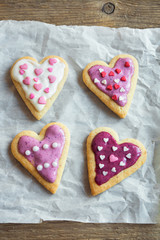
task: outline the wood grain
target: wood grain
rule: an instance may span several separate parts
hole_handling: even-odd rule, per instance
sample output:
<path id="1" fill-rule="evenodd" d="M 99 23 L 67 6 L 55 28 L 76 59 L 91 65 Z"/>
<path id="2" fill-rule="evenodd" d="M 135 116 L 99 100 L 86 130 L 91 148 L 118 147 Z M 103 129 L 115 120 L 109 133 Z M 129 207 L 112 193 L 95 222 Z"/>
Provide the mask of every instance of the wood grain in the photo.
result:
<path id="1" fill-rule="evenodd" d="M 58 25 L 92 25 L 114 27 L 124 27 L 141 28 L 160 27 L 160 0 L 117 0 L 111 0 L 107 1 L 101 0 L 24 0 L 0 0 L 0 20 L 6 20 L 10 19 L 15 20 L 35 20 Z M 69 239 L 86 240 L 156 240 L 160 240 L 160 224 L 154 225 L 117 224 L 88 224 L 72 222 L 59 222 L 46 222 L 39 224 L 0 224 L 0 240 L 21 240 L 25 239 L 34 240 L 54 239 L 59 240 Z M 108 15 L 101 11 L 106 2 L 110 2 L 114 3 L 115 7 L 114 13 Z"/>

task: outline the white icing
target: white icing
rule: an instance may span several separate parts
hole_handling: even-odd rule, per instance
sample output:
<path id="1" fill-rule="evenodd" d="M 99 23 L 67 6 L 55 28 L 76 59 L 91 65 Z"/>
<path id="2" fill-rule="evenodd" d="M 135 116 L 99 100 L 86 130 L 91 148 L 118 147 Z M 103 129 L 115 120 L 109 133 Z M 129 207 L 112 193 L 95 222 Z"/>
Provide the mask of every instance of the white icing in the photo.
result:
<path id="1" fill-rule="evenodd" d="M 100 169 L 104 167 L 104 164 L 101 164 L 100 162 L 99 167 Z"/>
<path id="2" fill-rule="evenodd" d="M 38 171 L 40 171 L 44 168 L 43 167 L 42 165 L 38 165 L 37 168 Z"/>
<path id="3" fill-rule="evenodd" d="M 56 58 L 57 62 L 53 64 L 53 66 L 49 64 L 49 59 L 47 59 L 44 63 L 40 64 L 29 59 L 23 59 L 17 62 L 14 66 L 12 72 L 14 80 L 20 83 L 25 93 L 27 99 L 29 99 L 32 104 L 33 104 L 37 111 L 42 111 L 45 105 L 46 104 L 39 104 L 38 101 L 39 97 L 44 96 L 46 100 L 52 97 L 55 93 L 57 89 L 58 85 L 62 79 L 64 75 L 65 64 L 61 62 L 58 58 Z M 22 65 L 26 63 L 28 65 L 28 69 L 24 69 L 25 73 L 22 75 L 19 73 L 20 69 L 20 65 Z M 38 91 L 37 92 L 33 86 L 36 83 L 42 83 L 43 87 Z M 43 73 L 38 76 L 34 73 L 35 68 L 41 68 L 43 69 Z M 54 83 L 50 83 L 48 77 L 50 75 L 52 75 L 56 77 L 56 81 Z M 31 81 L 30 80 L 30 85 L 27 85 L 23 84 L 23 80 L 27 77 L 30 77 Z M 44 89 L 49 87 L 50 90 L 49 93 L 44 93 Z M 36 96 L 32 99 L 28 98 L 32 92 Z M 50 67 L 54 68 L 52 72 L 49 72 L 47 69 Z M 38 82 L 34 82 L 33 78 L 39 78 Z"/>
<path id="4" fill-rule="evenodd" d="M 48 149 L 49 145 L 48 144 L 44 144 L 43 147 L 43 149 Z"/>
<path id="5" fill-rule="evenodd" d="M 116 151 L 118 148 L 114 146 L 112 148 L 113 151 Z"/>
<path id="6" fill-rule="evenodd" d="M 102 172 L 105 177 L 108 173 L 107 171 L 106 171 L 104 171 Z"/>
<path id="7" fill-rule="evenodd" d="M 112 172 L 116 172 L 116 168 L 114 166 L 111 170 Z"/>
<path id="8" fill-rule="evenodd" d="M 130 159 L 131 157 L 131 153 L 129 153 L 125 156 Z"/>
<path id="9" fill-rule="evenodd" d="M 53 167 L 57 167 L 57 162 L 53 162 L 52 165 Z"/>
<path id="10" fill-rule="evenodd" d="M 50 165 L 49 163 L 44 163 L 44 168 L 48 168 Z"/>
<path id="11" fill-rule="evenodd" d="M 109 138 L 103 138 L 103 140 L 106 144 L 109 140 Z"/>
<path id="12" fill-rule="evenodd" d="M 31 154 L 30 150 L 26 150 L 25 153 L 25 155 L 29 156 Z"/>
<path id="13" fill-rule="evenodd" d="M 52 146 L 53 148 L 57 148 L 58 144 L 59 143 L 55 142 L 51 144 L 53 145 Z"/>
<path id="14" fill-rule="evenodd" d="M 120 79 L 114 79 L 114 82 L 119 83 Z"/>
<path id="15" fill-rule="evenodd" d="M 94 80 L 94 83 L 98 83 L 99 81 L 96 77 Z"/>
<path id="16" fill-rule="evenodd" d="M 125 90 L 122 86 L 120 89 L 120 92 L 125 92 Z"/>
<path id="17" fill-rule="evenodd" d="M 100 159 L 103 160 L 104 160 L 105 156 L 106 155 L 100 155 Z"/>
<path id="18" fill-rule="evenodd" d="M 121 166 L 125 166 L 125 162 L 121 161 L 119 165 Z"/>
<path id="19" fill-rule="evenodd" d="M 106 82 L 108 81 L 104 80 L 103 79 L 102 84 L 106 85 L 108 83 Z"/>
<path id="20" fill-rule="evenodd" d="M 130 149 L 128 148 L 125 146 L 124 145 L 123 151 L 128 151 Z"/>
<path id="21" fill-rule="evenodd" d="M 104 148 L 101 146 L 99 146 L 97 147 L 98 151 L 100 151 Z"/>
<path id="22" fill-rule="evenodd" d="M 39 148 L 38 146 L 34 146 L 33 149 L 34 152 L 36 152 L 40 149 Z"/>

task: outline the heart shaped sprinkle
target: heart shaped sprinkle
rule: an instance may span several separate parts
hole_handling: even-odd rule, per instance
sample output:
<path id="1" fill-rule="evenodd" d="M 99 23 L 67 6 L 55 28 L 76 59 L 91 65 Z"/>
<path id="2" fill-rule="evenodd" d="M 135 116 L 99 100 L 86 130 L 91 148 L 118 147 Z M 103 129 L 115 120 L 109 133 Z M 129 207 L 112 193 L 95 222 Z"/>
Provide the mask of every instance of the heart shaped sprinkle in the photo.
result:
<path id="1" fill-rule="evenodd" d="M 94 83 L 100 82 L 99 81 L 96 77 L 94 80 Z"/>
<path id="2" fill-rule="evenodd" d="M 101 72 L 101 76 L 104 78 L 106 76 L 106 72 L 102 71 L 104 72 Z"/>
<path id="3" fill-rule="evenodd" d="M 100 155 L 100 159 L 103 160 L 105 159 L 105 155 Z"/>
<path id="4" fill-rule="evenodd" d="M 35 84 L 33 85 L 36 90 L 36 91 L 40 91 L 42 87 L 42 84 L 40 82 L 39 84 Z"/>
<path id="5" fill-rule="evenodd" d="M 50 58 L 49 60 L 49 64 L 52 65 L 58 62 L 57 61 L 55 58 Z"/>
<path id="6" fill-rule="evenodd" d="M 36 82 L 38 82 L 39 78 L 34 78 L 32 79 Z"/>
<path id="7" fill-rule="evenodd" d="M 50 67 L 46 69 L 49 71 L 50 72 L 54 71 L 53 70 L 53 68 Z"/>
<path id="8" fill-rule="evenodd" d="M 101 68 L 99 68 L 99 72 L 102 73 L 104 70 Z"/>
<path id="9" fill-rule="evenodd" d="M 128 151 L 130 149 L 128 148 L 125 146 L 124 145 L 123 151 Z"/>
<path id="10" fill-rule="evenodd" d="M 118 149 L 117 147 L 113 146 L 112 145 L 112 150 L 115 151 Z"/>
<path id="11" fill-rule="evenodd" d="M 65 141 L 64 131 L 59 126 L 55 124 L 47 128 L 44 138 L 40 141 L 30 136 L 21 136 L 18 142 L 18 150 L 36 169 L 43 178 L 47 181 L 52 183 L 55 182 L 57 175 L 59 160 L 61 156 L 63 149 Z M 57 143 L 58 143 L 57 147 L 53 149 L 52 144 L 56 142 Z"/>
<path id="12" fill-rule="evenodd" d="M 26 72 L 24 70 L 20 69 L 19 71 L 20 75 L 22 75 Z"/>
<path id="13" fill-rule="evenodd" d="M 125 62 L 125 67 L 130 67 L 130 63 L 129 62 Z"/>
<path id="14" fill-rule="evenodd" d="M 109 157 L 110 162 L 114 162 L 118 161 L 118 157 L 114 156 L 116 155 L 111 154 Z"/>
<path id="15" fill-rule="evenodd" d="M 38 69 L 37 67 L 34 71 L 37 76 L 41 75 L 43 73 L 43 69 L 41 68 Z"/>
<path id="16" fill-rule="evenodd" d="M 125 106 L 127 102 L 127 94 L 129 93 L 131 85 L 131 79 L 134 73 L 134 65 L 132 59 L 128 58 L 119 58 L 115 64 L 116 65 L 112 68 L 108 68 L 110 67 L 99 65 L 93 65 L 88 71 L 90 78 L 96 86 L 99 89 L 107 95 L 120 106 Z M 108 85 L 106 88 L 103 80 L 102 73 L 105 72 L 106 74 L 105 79 Z M 126 67 L 126 62 L 128 62 L 130 66 L 131 67 Z M 100 73 L 99 69 L 103 69 L 103 72 Z M 98 79 L 98 82 L 93 80 Z"/>
<path id="17" fill-rule="evenodd" d="M 95 170 L 96 172 L 95 182 L 99 185 L 103 185 L 102 184 L 107 182 L 111 178 L 118 174 L 122 171 L 134 165 L 141 155 L 141 151 L 139 147 L 134 144 L 127 142 L 125 142 L 121 144 L 117 144 L 116 140 L 114 139 L 110 133 L 106 132 L 100 132 L 94 137 L 92 141 L 91 148 L 95 156 L 96 168 Z M 98 164 L 102 164 L 102 161 L 100 156 L 106 156 L 103 160 L 103 166 Z M 107 172 L 107 176 L 104 176 L 103 171 Z M 107 145 L 104 140 L 105 139 L 107 139 Z M 124 149 L 129 149 L 125 152 Z M 116 148 L 116 151 L 112 151 L 115 150 Z M 129 151 L 129 153 L 126 152 Z"/>
<path id="18" fill-rule="evenodd" d="M 32 92 L 29 96 L 30 99 L 33 99 L 35 96 Z"/>
<path id="19" fill-rule="evenodd" d="M 102 172 L 105 177 L 108 173 L 107 171 L 106 171 L 104 171 Z"/>
<path id="20" fill-rule="evenodd" d="M 49 75 L 48 78 L 50 83 L 54 83 L 56 81 L 56 77 L 52 75 Z"/>
<path id="21" fill-rule="evenodd" d="M 50 89 L 49 88 L 45 88 L 44 91 L 45 93 L 49 93 Z"/>
<path id="22" fill-rule="evenodd" d="M 103 79 L 102 84 L 106 85 L 108 83 L 106 82 L 108 81 L 104 80 Z"/>
<path id="23" fill-rule="evenodd" d="M 30 85 L 30 80 L 31 82 L 30 77 L 26 77 L 23 81 L 24 84 L 26 85 Z"/>
<path id="24" fill-rule="evenodd" d="M 46 101 L 44 97 L 42 96 L 38 99 L 38 103 L 41 104 L 46 104 Z"/>
<path id="25" fill-rule="evenodd" d="M 105 165 L 100 163 L 99 166 L 99 167 L 101 170 L 104 166 Z"/>
<path id="26" fill-rule="evenodd" d="M 20 69 L 21 69 L 25 70 L 28 69 L 28 65 L 26 63 L 22 65 L 20 65 Z"/>
<path id="27" fill-rule="evenodd" d="M 109 138 L 103 138 L 103 140 L 106 144 L 109 140 Z"/>

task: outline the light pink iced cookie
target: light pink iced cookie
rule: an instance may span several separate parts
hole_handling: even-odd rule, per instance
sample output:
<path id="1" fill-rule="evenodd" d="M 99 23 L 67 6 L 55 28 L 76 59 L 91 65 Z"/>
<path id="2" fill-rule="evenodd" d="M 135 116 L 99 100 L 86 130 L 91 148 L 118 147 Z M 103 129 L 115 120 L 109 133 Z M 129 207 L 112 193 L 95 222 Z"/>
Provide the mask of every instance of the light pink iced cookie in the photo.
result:
<path id="1" fill-rule="evenodd" d="M 102 61 L 95 61 L 88 64 L 85 68 L 83 72 L 83 80 L 89 89 L 99 97 L 101 101 L 120 117 L 123 118 L 127 115 L 134 93 L 136 86 L 138 75 L 138 62 L 133 56 L 129 55 L 122 54 L 117 56 L 112 59 L 109 65 Z"/>
<path id="2" fill-rule="evenodd" d="M 68 66 L 65 60 L 57 56 L 51 55 L 53 56 L 48 56 L 43 59 L 39 64 L 37 60 L 31 57 L 24 57 L 17 60 L 13 65 L 11 69 L 11 77 L 14 84 L 19 93 L 26 104 L 34 116 L 37 120 L 41 119 L 51 106 L 57 97 L 61 90 L 67 78 L 68 72 Z"/>
<path id="3" fill-rule="evenodd" d="M 11 145 L 11 149 L 14 156 L 42 185 L 52 193 L 55 193 L 59 185 L 65 165 L 66 160 L 70 143 L 70 136 L 69 131 L 66 126 L 60 123 L 50 123 L 45 126 L 41 131 L 38 136 L 35 132 L 29 131 L 24 131 L 18 134 L 13 140 Z"/>

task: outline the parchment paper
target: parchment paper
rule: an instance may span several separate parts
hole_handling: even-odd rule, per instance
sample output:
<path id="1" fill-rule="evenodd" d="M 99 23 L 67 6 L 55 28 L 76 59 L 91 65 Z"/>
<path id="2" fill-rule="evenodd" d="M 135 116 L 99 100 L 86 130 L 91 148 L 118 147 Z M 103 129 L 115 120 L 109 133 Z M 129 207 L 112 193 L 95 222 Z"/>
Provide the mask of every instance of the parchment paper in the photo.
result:
<path id="1" fill-rule="evenodd" d="M 154 223 L 160 220 L 158 213 L 160 186 L 157 182 L 153 163 L 159 161 L 159 154 L 157 149 L 154 156 L 155 140 L 160 138 L 160 70 L 159 66 L 160 60 L 160 29 L 148 29 L 142 30 L 125 28 L 115 29 L 100 27 L 68 26 L 56 26 L 38 22 L 28 21 L 24 22 L 8 21 L 0 21 L 0 147 L 0 222 L 35 223 L 44 220 L 70 220 L 86 222 L 116 222 L 139 223 Z M 95 197 L 91 197 L 87 174 L 86 155 L 85 149 L 86 139 L 91 130 L 101 126 L 105 126 L 113 128 L 119 134 L 120 138 L 136 138 L 144 144 L 148 152 L 147 162 L 135 173 L 117 185 L 105 192 Z M 12 140 L 16 134 L 24 130 L 32 130 L 39 133 L 42 127 L 51 121 L 58 121 L 64 123 L 70 129 L 71 137 L 70 149 L 61 183 L 55 196 L 49 193 L 25 170 L 11 154 L 10 145 Z M 31 56 L 41 60 L 46 56 L 54 54 L 63 57 L 69 64 L 69 74 L 68 79 L 62 91 L 54 104 L 42 120 L 38 121 L 31 115 L 12 83 L 9 72 L 14 61 L 23 56 Z M 139 78 L 134 97 L 126 119 L 121 119 L 109 110 L 84 84 L 82 80 L 82 71 L 89 62 L 96 60 L 105 60 L 108 64 L 114 56 L 123 53 L 127 53 L 136 57 L 139 63 Z M 156 149 L 160 148 L 159 142 L 156 142 Z M 160 174 L 160 169 L 156 168 L 156 173 Z"/>

